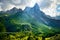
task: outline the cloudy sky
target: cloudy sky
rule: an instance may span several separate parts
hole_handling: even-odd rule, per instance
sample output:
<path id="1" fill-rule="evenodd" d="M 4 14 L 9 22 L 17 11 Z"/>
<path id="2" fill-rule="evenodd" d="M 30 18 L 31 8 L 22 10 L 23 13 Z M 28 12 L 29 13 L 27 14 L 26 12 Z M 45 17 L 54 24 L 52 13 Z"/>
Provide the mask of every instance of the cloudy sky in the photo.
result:
<path id="1" fill-rule="evenodd" d="M 30 7 L 32 7 L 36 4 L 34 3 L 38 3 L 39 6 L 42 11 L 46 13 L 45 14 L 49 15 L 54 17 L 55 16 L 60 14 L 60 0 L 0 0 L 0 11 L 3 10 L 3 11 L 11 9 L 14 7 L 20 8 L 23 9 L 27 6 Z"/>

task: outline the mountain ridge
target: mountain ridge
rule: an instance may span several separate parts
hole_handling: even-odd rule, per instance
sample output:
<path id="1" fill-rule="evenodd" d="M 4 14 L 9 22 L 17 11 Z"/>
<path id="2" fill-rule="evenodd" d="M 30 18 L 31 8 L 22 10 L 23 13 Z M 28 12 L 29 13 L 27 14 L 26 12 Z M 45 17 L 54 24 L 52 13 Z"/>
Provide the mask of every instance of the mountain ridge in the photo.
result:
<path id="1" fill-rule="evenodd" d="M 11 31 L 17 31 L 17 30 L 20 30 L 20 26 L 21 28 L 24 28 L 24 29 L 21 29 L 21 30 L 25 30 L 25 28 L 24 27 L 21 27 L 21 24 L 26 25 L 22 23 L 27 23 L 26 26 L 29 26 L 29 28 L 27 27 L 28 30 L 30 28 L 31 29 L 29 24 L 33 25 L 31 26 L 33 30 L 33 32 L 36 31 L 38 32 L 46 33 L 46 32 L 51 31 L 52 32 L 53 29 L 55 28 L 56 25 L 57 27 L 60 26 L 59 24 L 60 22 L 58 23 L 56 20 L 54 20 L 47 17 L 44 13 L 44 12 L 42 12 L 39 8 L 38 4 L 35 5 L 34 7 L 31 8 L 30 7 L 28 7 L 25 10 L 21 10 L 21 9 L 16 9 L 17 10 L 17 12 L 14 11 L 15 10 L 15 8 L 11 9 L 14 12 L 10 13 L 11 15 L 10 16 L 5 16 L 3 17 L 5 21 L 4 23 L 8 32 L 10 31 L 11 32 Z M 16 29 L 18 27 L 18 29 Z M 12 14 L 13 13 L 13 15 Z M 3 20 L 1 19 L 1 20 Z M 30 23 L 28 24 L 28 23 Z M 36 29 L 38 29 L 36 30 Z M 40 30 L 42 30 L 40 31 Z M 10 11 L 9 11 L 10 12 Z M 48 31 L 47 30 L 48 30 Z"/>

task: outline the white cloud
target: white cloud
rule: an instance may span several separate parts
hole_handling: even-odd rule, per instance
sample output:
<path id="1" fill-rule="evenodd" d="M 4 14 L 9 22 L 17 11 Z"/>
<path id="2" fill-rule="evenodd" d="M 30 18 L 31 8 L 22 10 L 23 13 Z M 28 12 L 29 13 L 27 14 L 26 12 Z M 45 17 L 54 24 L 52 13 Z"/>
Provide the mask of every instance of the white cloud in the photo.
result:
<path id="1" fill-rule="evenodd" d="M 42 0 L 0 0 L 0 3 L 1 1 L 2 5 L 0 5 L 3 10 L 11 9 L 11 8 L 15 6 L 15 7 L 24 9 L 27 5 L 28 6 L 33 7 L 36 2 L 40 5 L 42 5 L 39 7 L 43 8 L 41 7 L 45 8 L 49 6 L 50 6 L 51 2 L 52 1 L 44 0 L 46 1 Z"/>
<path id="2" fill-rule="evenodd" d="M 58 4 L 57 0 L 52 0 L 53 2 L 51 5 L 46 7 L 44 5 L 44 9 L 40 9 L 44 12 L 45 12 L 45 14 L 52 16 L 50 17 L 55 17 L 59 15 L 60 17 L 60 13 L 56 11 L 57 4 Z"/>
<path id="3" fill-rule="evenodd" d="M 42 0 L 40 4 L 39 2 L 41 8 L 43 9 L 44 8 L 48 8 L 50 6 L 52 6 L 50 5 L 54 2 L 51 0 Z"/>
<path id="4" fill-rule="evenodd" d="M 12 3 L 16 4 L 20 4 L 21 2 L 21 0 L 11 0 Z"/>
<path id="5" fill-rule="evenodd" d="M 8 9 L 10 9 L 15 6 L 15 7 L 24 9 L 26 6 L 32 6 L 39 0 L 0 0 L 0 3 L 3 3 L 1 4 L 0 5 L 2 10 L 4 11 Z"/>
<path id="6" fill-rule="evenodd" d="M 33 7 L 35 3 L 38 3 L 40 7 L 40 8 L 44 13 L 45 11 L 45 14 L 52 16 L 52 17 L 57 15 L 56 8 L 57 4 L 56 6 L 56 2 L 58 5 L 60 2 L 60 0 L 56 1 L 58 0 L 0 0 L 0 11 L 3 10 L 7 10 L 12 8 L 15 7 L 23 9 L 27 6 L 32 7 Z"/>

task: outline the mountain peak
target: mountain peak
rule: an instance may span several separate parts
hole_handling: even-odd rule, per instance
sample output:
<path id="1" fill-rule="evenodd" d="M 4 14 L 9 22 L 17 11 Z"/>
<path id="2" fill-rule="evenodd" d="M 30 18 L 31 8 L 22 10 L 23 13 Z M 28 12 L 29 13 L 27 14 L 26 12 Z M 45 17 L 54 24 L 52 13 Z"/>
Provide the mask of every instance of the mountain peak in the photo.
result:
<path id="1" fill-rule="evenodd" d="M 38 4 L 37 3 L 33 6 L 35 7 L 27 7 L 23 10 L 26 11 L 33 10 L 37 11 L 38 9 L 40 12 L 40 8 Z"/>
<path id="2" fill-rule="evenodd" d="M 40 6 L 36 3 L 34 7 L 38 7 Z"/>
<path id="3" fill-rule="evenodd" d="M 39 8 L 39 5 L 36 3 L 34 7 L 35 8 Z"/>
<path id="4" fill-rule="evenodd" d="M 13 14 L 18 12 L 22 12 L 22 9 L 18 9 L 15 7 L 11 8 L 13 9 L 7 11 L 7 13 L 11 13 L 9 14 L 13 13 Z"/>
<path id="5" fill-rule="evenodd" d="M 33 9 L 37 11 L 38 9 L 40 12 L 40 8 L 38 4 L 36 3 L 33 8 Z"/>
<path id="6" fill-rule="evenodd" d="M 16 9 L 18 8 L 14 7 L 10 10 L 18 10 Z"/>

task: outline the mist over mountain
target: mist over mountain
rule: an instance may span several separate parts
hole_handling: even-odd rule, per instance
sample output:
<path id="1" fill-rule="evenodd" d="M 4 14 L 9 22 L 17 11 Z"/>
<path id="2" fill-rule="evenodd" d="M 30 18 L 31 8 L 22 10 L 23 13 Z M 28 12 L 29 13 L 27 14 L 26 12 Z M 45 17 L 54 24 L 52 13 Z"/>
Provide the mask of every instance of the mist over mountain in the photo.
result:
<path id="1" fill-rule="evenodd" d="M 35 6 L 31 8 L 30 7 L 27 7 L 23 10 L 22 9 L 18 9 L 14 7 L 14 8 L 5 12 L 2 11 L 0 12 L 1 13 L 0 20 L 1 23 L 5 25 L 7 32 L 31 31 L 35 33 L 46 33 L 46 32 L 48 33 L 50 31 L 50 32 L 56 32 L 57 28 L 60 28 L 60 20 L 51 19 L 51 17 L 50 16 L 48 17 L 47 15 L 45 15 L 46 14 L 40 10 L 38 4 L 35 4 Z M 4 22 L 3 21 L 4 21 Z M 56 28 L 56 29 L 55 29 Z M 58 29 L 59 30 L 59 29 Z M 47 31 L 48 30 L 48 31 Z M 57 33 L 58 33 L 58 32 Z"/>

